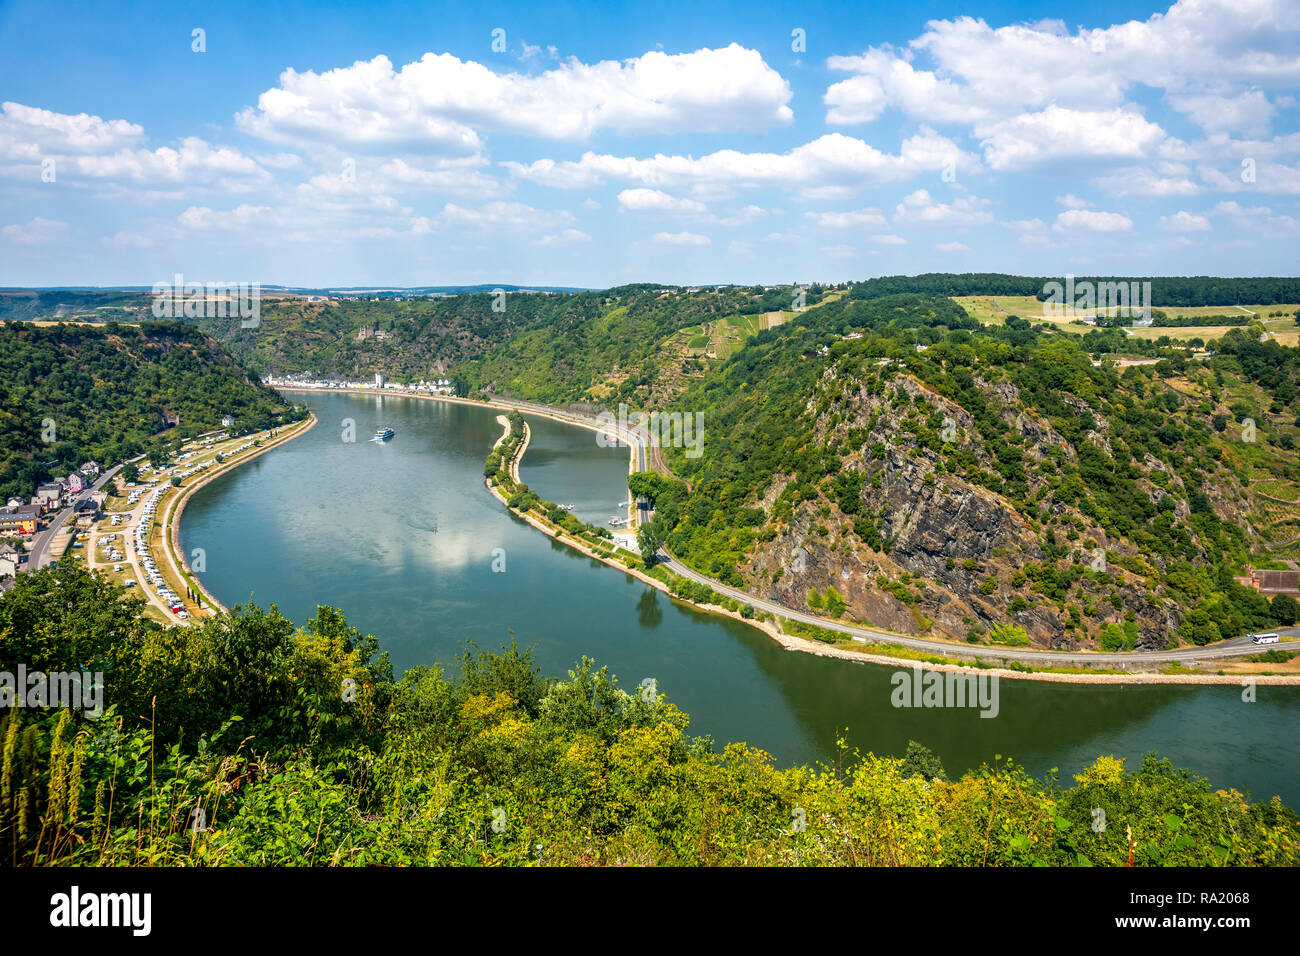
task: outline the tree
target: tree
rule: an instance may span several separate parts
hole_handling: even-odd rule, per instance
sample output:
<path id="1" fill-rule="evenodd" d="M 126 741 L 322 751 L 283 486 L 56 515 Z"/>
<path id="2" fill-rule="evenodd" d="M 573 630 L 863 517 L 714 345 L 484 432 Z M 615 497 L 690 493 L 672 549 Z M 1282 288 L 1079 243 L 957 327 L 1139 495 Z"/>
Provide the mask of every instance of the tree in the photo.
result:
<path id="1" fill-rule="evenodd" d="M 638 545 L 643 559 L 648 566 L 656 562 L 658 550 L 662 547 L 663 541 L 653 521 L 640 524 L 637 535 Z"/>
<path id="2" fill-rule="evenodd" d="M 925 746 L 913 740 L 909 740 L 906 752 L 903 759 L 902 772 L 907 776 L 914 776 L 918 775 L 928 780 L 937 778 L 941 780 L 948 780 L 947 775 L 940 758 Z"/>
<path id="3" fill-rule="evenodd" d="M 1271 611 L 1274 621 L 1279 625 L 1287 626 L 1294 625 L 1300 612 L 1300 606 L 1293 597 L 1283 594 L 1278 594 L 1271 600 Z"/>

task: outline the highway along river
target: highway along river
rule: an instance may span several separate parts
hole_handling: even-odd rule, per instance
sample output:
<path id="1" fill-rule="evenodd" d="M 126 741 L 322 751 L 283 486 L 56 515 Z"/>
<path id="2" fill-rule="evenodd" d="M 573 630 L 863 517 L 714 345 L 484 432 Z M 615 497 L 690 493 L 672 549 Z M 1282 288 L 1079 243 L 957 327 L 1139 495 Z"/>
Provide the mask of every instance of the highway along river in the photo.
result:
<path id="1" fill-rule="evenodd" d="M 214 480 L 186 505 L 180 539 L 187 553 L 204 549 L 203 583 L 226 605 L 275 603 L 286 616 L 305 624 L 320 603 L 339 606 L 353 625 L 378 636 L 398 672 L 417 663 L 453 665 L 461 641 L 495 649 L 513 633 L 521 645 L 534 645 L 543 672 L 563 676 L 584 654 L 609 667 L 629 693 L 646 677 L 690 716 L 692 732 L 763 748 L 781 764 L 834 761 L 834 737 L 846 729 L 851 747 L 900 756 L 912 738 L 935 750 L 952 776 L 1003 754 L 1038 776 L 1057 766 L 1064 781 L 1101 753 L 1126 757 L 1133 768 L 1150 749 L 1224 788 L 1235 787 L 1262 801 L 1278 793 L 1292 808 L 1300 805 L 1300 687 L 1259 686 L 1255 703 L 1245 703 L 1234 686 L 1102 686 L 1001 680 L 997 717 L 983 719 L 978 708 L 894 708 L 891 702 L 893 668 L 787 652 L 754 628 L 680 605 L 624 573 L 562 547 L 504 510 L 482 484 L 483 460 L 501 433 L 496 410 L 400 396 L 293 393 L 314 411 L 320 423 L 307 434 Z M 627 449 L 600 448 L 592 431 L 529 416 L 534 438 L 521 467 L 522 478 L 547 500 L 570 505 L 585 519 L 605 523 L 626 496 Z M 368 440 L 382 424 L 396 429 L 384 444 Z M 344 441 L 344 420 L 355 422 L 355 442 Z"/>

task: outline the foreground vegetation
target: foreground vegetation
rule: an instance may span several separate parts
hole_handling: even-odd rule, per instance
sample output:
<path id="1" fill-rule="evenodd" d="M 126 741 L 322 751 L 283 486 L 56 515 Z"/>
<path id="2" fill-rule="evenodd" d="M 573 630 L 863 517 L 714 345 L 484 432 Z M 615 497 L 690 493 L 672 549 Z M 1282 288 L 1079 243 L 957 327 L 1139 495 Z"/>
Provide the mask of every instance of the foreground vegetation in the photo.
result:
<path id="1" fill-rule="evenodd" d="M 362 635 L 328 606 L 300 628 L 271 609 L 246 606 L 193 627 L 161 630 L 107 579 L 61 564 L 26 575 L 0 603 L 0 670 L 103 670 L 108 711 L 96 721 L 69 710 L 11 709 L 0 722 L 0 857 L 9 865 L 355 865 L 359 864 L 514 865 L 698 864 L 1021 865 L 1293 865 L 1300 860 L 1300 819 L 1277 800 L 1254 805 L 1149 755 L 1136 770 L 1104 756 L 1069 783 L 1034 779 L 1003 758 L 952 781 L 925 747 L 913 745 L 903 759 L 843 752 L 835 767 L 777 768 L 769 755 L 737 743 L 716 754 L 710 740 L 690 735 L 688 718 L 663 697 L 624 692 L 613 677 L 584 658 L 564 679 L 543 679 L 529 653 L 512 643 L 496 654 L 468 646 L 455 673 L 416 667 L 396 680 L 374 637 Z"/>

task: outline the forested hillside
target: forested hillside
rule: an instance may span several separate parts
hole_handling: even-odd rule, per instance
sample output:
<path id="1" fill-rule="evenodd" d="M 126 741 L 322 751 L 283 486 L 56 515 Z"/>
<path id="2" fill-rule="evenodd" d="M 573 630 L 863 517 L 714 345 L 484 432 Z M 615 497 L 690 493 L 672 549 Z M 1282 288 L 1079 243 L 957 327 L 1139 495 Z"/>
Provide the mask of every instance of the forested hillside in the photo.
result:
<path id="1" fill-rule="evenodd" d="M 1150 754 L 1138 768 L 1104 755 L 1069 781 L 1036 780 L 1004 758 L 952 780 L 926 747 L 914 743 L 902 758 L 845 752 L 833 767 L 778 769 L 769 755 L 737 743 L 716 754 L 709 739 L 691 736 L 688 717 L 661 695 L 652 700 L 624 691 L 607 671 L 586 658 L 558 680 L 540 674 L 530 652 L 512 645 L 494 654 L 469 645 L 453 671 L 420 666 L 395 679 L 375 637 L 362 634 L 329 606 L 300 627 L 271 609 L 248 606 L 189 627 L 160 629 L 113 583 L 66 563 L 24 575 L 0 605 L 0 670 L 103 671 L 103 715 L 96 720 L 77 710 L 10 708 L 0 720 L 0 857 L 9 865 L 189 866 L 366 865 L 1140 865 L 1294 865 L 1300 861 L 1300 820 L 1277 800 L 1220 790 Z M 1096 832 L 1097 807 L 1109 825 Z"/>
<path id="2" fill-rule="evenodd" d="M 275 391 L 251 377 L 219 344 L 193 327 L 179 322 L 151 322 L 142 326 L 36 325 L 9 322 L 0 324 L 0 496 L 30 496 L 39 482 L 54 474 L 64 474 L 91 459 L 108 466 L 142 451 L 149 437 L 161 433 L 190 436 L 220 426 L 223 415 L 234 416 L 239 431 L 253 431 L 296 416 Z"/>
<path id="3" fill-rule="evenodd" d="M 1300 478 L 1295 380 L 1300 354 L 1241 328 L 1228 330 L 1211 359 L 1197 362 L 1179 348 L 1152 347 L 1154 364 L 1118 366 L 1112 354 L 1129 345 L 1117 329 L 1078 337 L 1011 317 L 1004 326 L 980 327 L 949 299 L 895 296 L 827 304 L 802 322 L 766 332 L 678 398 L 673 409 L 704 416 L 704 454 L 696 459 L 669 448 L 669 464 L 690 486 L 669 481 L 656 488 L 656 531 L 674 553 L 707 574 L 791 605 L 901 631 L 975 641 L 1109 649 L 1164 646 L 1170 639 L 1204 643 L 1289 620 L 1295 604 L 1269 601 L 1232 580 L 1245 563 L 1296 552 L 1296 510 L 1276 507 Z"/>
<path id="4" fill-rule="evenodd" d="M 223 342 L 235 356 L 260 374 L 310 373 L 321 378 L 368 379 L 377 372 L 399 382 L 453 376 L 466 389 L 481 389 L 548 401 L 615 401 L 636 397 L 660 370 L 658 349 L 665 336 L 702 322 L 791 308 L 792 290 L 730 287 L 696 291 L 641 284 L 594 292 L 559 294 L 520 292 L 499 297 L 486 292 L 435 299 L 313 302 L 302 299 L 264 301 L 258 328 L 242 328 L 239 319 L 201 319 L 200 326 Z M 821 300 L 819 289 L 803 293 L 809 306 Z"/>

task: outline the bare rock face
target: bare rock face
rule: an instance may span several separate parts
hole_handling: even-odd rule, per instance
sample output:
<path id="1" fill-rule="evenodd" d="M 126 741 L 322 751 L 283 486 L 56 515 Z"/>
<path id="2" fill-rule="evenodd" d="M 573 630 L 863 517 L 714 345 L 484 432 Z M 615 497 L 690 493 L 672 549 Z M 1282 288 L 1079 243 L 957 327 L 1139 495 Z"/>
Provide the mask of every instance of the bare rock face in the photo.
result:
<path id="1" fill-rule="evenodd" d="M 1141 648 L 1165 647 L 1181 620 L 1176 607 L 1147 593 L 1141 569 L 1150 565 L 1126 542 L 1111 539 L 1090 519 L 1067 505 L 1054 507 L 1049 515 L 1024 514 L 1008 499 L 946 470 L 942 454 L 918 438 L 918 419 L 943 420 L 946 441 L 970 450 L 981 462 L 989 459 L 969 413 L 906 376 L 895 377 L 887 390 L 871 391 L 828 374 L 821 383 L 823 393 L 808 402 L 817 440 L 836 447 L 843 456 L 840 474 L 860 472 L 863 484 L 854 515 L 819 500 L 801 502 L 774 538 L 759 545 L 744 573 L 750 587 L 770 599 L 823 614 L 830 588 L 844 603 L 842 618 L 906 634 L 964 640 L 1010 623 L 1024 629 L 1033 646 L 1056 648 L 1093 647 L 1101 625 L 1136 620 Z M 1013 384 L 980 383 L 1000 415 L 1022 437 L 1027 459 L 1051 467 L 1050 457 L 1078 460 L 1078 452 L 1049 422 L 1015 407 L 1020 398 Z M 1058 563 L 1046 550 L 1044 517 L 1069 530 L 1069 540 L 1055 542 L 1057 556 L 1066 547 L 1075 569 L 1070 581 L 1054 590 L 1042 581 L 1055 576 Z M 1088 441 L 1109 453 L 1109 423 L 1072 395 L 1066 403 L 1093 422 Z M 778 476 L 755 504 L 770 510 L 793 476 Z M 868 546 L 854 522 L 865 522 L 878 532 L 880 548 Z M 1142 482 L 1156 500 L 1165 492 L 1150 482 Z M 906 391 L 907 401 L 899 402 L 895 389 Z M 1176 481 L 1162 462 L 1153 463 Z"/>

